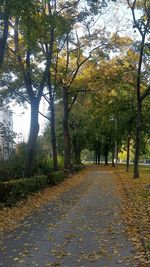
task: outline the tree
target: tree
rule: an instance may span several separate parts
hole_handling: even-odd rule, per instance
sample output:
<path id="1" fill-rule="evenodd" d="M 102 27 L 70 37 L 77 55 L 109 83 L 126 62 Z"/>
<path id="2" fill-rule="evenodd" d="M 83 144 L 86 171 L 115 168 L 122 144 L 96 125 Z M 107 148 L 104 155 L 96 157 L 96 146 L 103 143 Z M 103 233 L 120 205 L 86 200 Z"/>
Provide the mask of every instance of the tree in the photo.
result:
<path id="1" fill-rule="evenodd" d="M 138 32 L 140 36 L 140 40 L 137 44 L 138 54 L 139 56 L 137 68 L 136 85 L 136 91 L 137 107 L 136 130 L 135 149 L 134 170 L 134 178 L 139 178 L 139 158 L 140 150 L 141 130 L 141 124 L 142 104 L 144 99 L 149 95 L 150 91 L 150 84 L 147 84 L 146 80 L 145 79 L 145 73 L 147 74 L 146 64 L 149 59 L 148 47 L 149 45 L 148 35 L 150 31 L 150 1 L 148 0 L 142 1 L 138 1 L 134 0 L 134 1 L 127 0 L 127 2 L 132 12 L 133 20 L 133 27 L 138 30 Z M 140 18 L 138 18 L 138 13 L 140 10 Z M 136 16 L 136 12 L 137 10 L 137 14 Z"/>
<path id="2" fill-rule="evenodd" d="M 28 142 L 28 146 L 27 157 L 25 165 L 25 173 L 24 173 L 26 177 L 30 177 L 32 173 L 32 169 L 37 138 L 39 130 L 38 116 L 39 106 L 40 101 L 42 96 L 44 87 L 46 83 L 49 71 L 51 60 L 51 50 L 50 46 L 47 46 L 48 54 L 47 58 L 45 62 L 45 67 L 43 71 L 35 67 L 34 58 L 37 59 L 40 51 L 39 48 L 39 41 L 36 41 L 37 35 L 37 28 L 39 29 L 40 26 L 46 26 L 45 20 L 40 23 L 36 21 L 36 16 L 42 16 L 41 12 L 39 12 L 38 7 L 32 4 L 29 6 L 24 6 L 23 13 L 22 17 L 16 17 L 15 22 L 14 34 L 15 50 L 15 55 L 17 59 L 18 65 L 20 69 L 20 75 L 22 76 L 30 104 L 31 108 L 31 115 L 30 130 Z M 38 75 L 39 81 L 35 76 L 33 70 L 36 71 L 36 76 Z M 42 35 L 38 37 L 42 39 Z M 32 27 L 34 23 L 34 28 Z"/>
<path id="3" fill-rule="evenodd" d="M 10 13 L 10 9 L 8 3 L 4 1 L 2 1 L 0 8 L 0 68 L 3 62 L 4 56 L 4 55 L 6 47 L 6 44 L 8 36 L 9 19 Z"/>
<path id="4" fill-rule="evenodd" d="M 90 143 L 92 143 L 96 155 L 97 153 L 97 162 L 98 160 L 100 151 L 101 149 L 101 154 L 105 155 L 105 164 L 109 163 L 108 162 L 108 152 L 111 152 L 112 156 L 112 165 L 115 166 L 114 158 L 118 159 L 117 158 L 118 151 L 122 148 L 120 147 L 127 142 L 127 137 L 130 131 L 130 139 L 134 134 L 135 109 L 134 102 L 135 102 L 134 95 L 134 82 L 136 61 L 137 57 L 134 52 L 130 48 L 126 49 L 122 49 L 123 53 L 122 52 L 112 59 L 106 58 L 98 62 L 98 67 L 93 68 L 93 76 L 89 85 L 91 89 L 92 96 L 93 110 L 90 111 L 93 117 L 91 120 L 89 118 L 90 125 L 88 136 L 91 136 Z M 131 46 L 132 42 L 126 37 L 122 39 Z M 122 38 L 117 38 L 121 47 L 125 45 L 124 43 L 121 44 Z M 115 48 L 117 44 L 113 44 Z"/>
<path id="5" fill-rule="evenodd" d="M 71 143 L 73 154 L 73 163 L 78 164 L 82 163 L 81 162 L 81 154 L 82 150 L 86 147 L 86 132 L 89 119 L 89 113 L 88 106 L 87 95 L 84 93 L 83 93 L 79 95 L 77 100 L 72 109 L 70 113 L 69 120 L 69 127 L 70 131 Z"/>

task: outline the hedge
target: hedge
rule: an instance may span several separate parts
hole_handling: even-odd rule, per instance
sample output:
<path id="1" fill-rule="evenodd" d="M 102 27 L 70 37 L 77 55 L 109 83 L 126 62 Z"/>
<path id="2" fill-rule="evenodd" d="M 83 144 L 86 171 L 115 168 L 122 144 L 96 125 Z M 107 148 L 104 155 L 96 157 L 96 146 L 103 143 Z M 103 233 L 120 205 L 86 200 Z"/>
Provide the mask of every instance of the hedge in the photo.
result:
<path id="1" fill-rule="evenodd" d="M 81 164 L 76 165 L 72 165 L 70 171 L 72 173 L 74 173 L 79 171 L 84 168 L 84 164 L 81 163 Z"/>
<path id="2" fill-rule="evenodd" d="M 49 177 L 49 182 L 51 186 L 54 186 L 59 184 L 64 181 L 64 180 L 68 175 L 68 174 L 65 170 L 63 171 L 58 171 L 50 174 Z"/>
<path id="3" fill-rule="evenodd" d="M 77 172 L 84 168 L 84 164 L 78 164 L 80 165 L 75 165 L 75 172 Z"/>
<path id="4" fill-rule="evenodd" d="M 64 171 L 59 171 L 52 173 L 51 174 L 47 176 L 43 175 L 39 176 L 35 176 L 30 178 L 24 178 L 15 180 L 3 181 L 0 182 L 0 203 L 10 207 L 14 205 L 19 201 L 26 197 L 30 194 L 37 192 L 43 189 L 48 186 L 54 186 L 59 184 L 65 180 L 68 176 L 70 171 L 66 170 L 62 170 Z M 74 171 L 78 171 L 83 168 L 83 165 L 77 165 L 79 166 L 74 166 Z"/>
<path id="5" fill-rule="evenodd" d="M 22 199 L 26 197 L 28 195 L 32 193 L 40 191 L 40 190 L 45 188 L 48 185 L 49 181 L 47 176 L 36 176 L 34 177 L 21 179 L 6 181 L 8 182 L 0 182 L 0 202 L 5 203 L 5 206 L 12 206 Z"/>

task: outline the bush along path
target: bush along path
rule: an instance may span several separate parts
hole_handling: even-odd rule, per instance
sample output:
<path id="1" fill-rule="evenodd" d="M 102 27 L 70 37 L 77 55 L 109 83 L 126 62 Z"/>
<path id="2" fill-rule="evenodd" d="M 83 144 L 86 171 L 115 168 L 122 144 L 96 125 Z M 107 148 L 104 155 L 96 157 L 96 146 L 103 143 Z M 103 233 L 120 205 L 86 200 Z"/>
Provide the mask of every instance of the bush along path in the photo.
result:
<path id="1" fill-rule="evenodd" d="M 38 266 L 42 267 L 51 266 L 86 267 L 91 266 L 114 267 L 119 266 L 123 267 L 128 266 L 142 266 L 140 262 L 137 262 L 133 245 L 126 235 L 126 228 L 121 218 L 121 200 L 117 192 L 117 181 L 114 177 L 113 172 L 101 170 L 97 167 L 92 167 L 87 169 L 67 180 L 57 187 L 47 189 L 36 196 L 29 199 L 36 202 L 36 197 L 40 209 L 34 210 L 34 204 L 31 204 L 31 212 L 28 212 L 26 218 L 22 219 L 19 226 L 11 230 L 4 231 L 1 236 L 0 257 L 0 266 L 10 267 L 25 266 Z M 23 206 L 29 207 L 28 201 L 19 205 L 21 206 L 2 212 L 12 213 L 12 210 L 19 212 Z M 53 197 L 49 196 L 55 191 Z M 7 225 L 11 229 L 11 223 Z M 11 216 L 7 218 L 13 218 L 13 214 Z M 13 225 L 17 225 L 17 221 Z M 44 198 L 41 197 L 46 194 Z"/>

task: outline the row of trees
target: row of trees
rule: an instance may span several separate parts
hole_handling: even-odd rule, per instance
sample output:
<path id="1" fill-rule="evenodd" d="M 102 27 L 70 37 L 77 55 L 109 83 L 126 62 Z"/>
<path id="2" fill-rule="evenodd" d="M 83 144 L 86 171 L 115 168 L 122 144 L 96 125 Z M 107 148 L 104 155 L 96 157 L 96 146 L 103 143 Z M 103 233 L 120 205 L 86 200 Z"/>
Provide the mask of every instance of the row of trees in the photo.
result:
<path id="1" fill-rule="evenodd" d="M 76 163 L 80 162 L 81 151 L 85 148 L 87 148 L 92 151 L 95 151 L 96 161 L 99 162 L 101 156 L 105 156 L 105 164 L 108 164 L 108 156 L 112 155 L 112 165 L 114 166 L 119 151 L 123 150 L 127 150 L 127 172 L 129 167 L 130 150 L 135 150 L 136 120 L 136 104 L 137 106 L 134 84 L 135 86 L 136 71 L 135 67 L 138 61 L 138 55 L 136 51 L 135 46 L 129 47 L 129 43 L 133 43 L 131 39 L 126 40 L 125 44 L 128 44 L 125 49 L 124 42 L 125 40 L 116 36 L 118 39 L 118 51 L 123 49 L 124 52 L 111 59 L 106 57 L 98 60 L 96 62 L 91 60 L 86 67 L 84 71 L 84 77 L 86 81 L 86 87 L 89 88 L 88 92 L 80 94 L 70 113 L 69 122 L 70 133 L 72 144 L 73 156 Z M 140 153 L 145 155 L 147 143 L 149 139 L 149 130 L 150 122 L 148 114 L 149 108 L 149 98 L 143 102 L 141 140 Z M 62 109 L 59 102 L 59 109 L 57 106 L 57 117 L 59 118 L 56 125 L 57 133 L 58 146 L 61 147 L 62 141 L 60 137 L 62 130 L 60 130 Z"/>
<path id="2" fill-rule="evenodd" d="M 134 27 L 139 34 L 139 40 L 135 41 L 130 38 L 108 33 L 105 28 L 100 27 L 96 28 L 95 24 L 98 17 L 112 1 L 92 1 L 88 0 L 56 1 L 36 0 L 20 1 L 13 0 L 9 1 L 2 1 L 0 23 L 1 28 L 0 45 L 0 77 L 1 95 L 9 104 L 14 97 L 20 104 L 29 103 L 31 108 L 31 116 L 30 129 L 25 167 L 25 176 L 31 176 L 39 128 L 38 117 L 41 98 L 45 98 L 49 106 L 49 113 L 46 117 L 50 123 L 50 128 L 54 170 L 58 170 L 58 153 L 57 144 L 59 140 L 56 131 L 56 122 L 55 113 L 59 114 L 62 127 L 63 140 L 60 139 L 63 144 L 64 158 L 64 169 L 71 169 L 72 159 L 79 163 L 82 149 L 86 147 L 95 151 L 97 163 L 101 154 L 105 155 L 105 160 L 107 164 L 108 151 L 112 153 L 112 163 L 117 155 L 118 149 L 122 147 L 123 143 L 127 142 L 128 162 L 129 162 L 130 141 L 136 135 L 135 144 L 135 159 L 134 178 L 139 177 L 138 165 L 139 159 L 141 134 L 142 130 L 148 133 L 147 128 L 148 123 L 147 108 L 149 104 L 146 100 L 150 90 L 149 81 L 149 41 L 148 37 L 150 26 L 150 6 L 149 1 L 126 1 L 133 15 Z M 142 105 L 144 109 L 145 122 L 141 123 Z M 113 58 L 111 53 L 115 52 Z M 136 10 L 138 15 L 136 19 Z"/>

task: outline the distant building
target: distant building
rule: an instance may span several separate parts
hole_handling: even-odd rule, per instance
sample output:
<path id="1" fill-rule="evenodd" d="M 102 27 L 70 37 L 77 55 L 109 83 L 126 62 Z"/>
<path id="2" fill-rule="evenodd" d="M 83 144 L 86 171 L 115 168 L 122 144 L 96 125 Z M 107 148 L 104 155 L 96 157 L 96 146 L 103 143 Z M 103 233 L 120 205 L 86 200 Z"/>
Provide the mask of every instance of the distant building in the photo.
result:
<path id="1" fill-rule="evenodd" d="M 13 147 L 13 143 L 12 139 L 11 134 L 13 131 L 13 123 L 12 112 L 5 108 L 2 108 L 1 106 L 0 111 L 0 158 L 5 160 L 8 159 L 12 151 Z"/>

